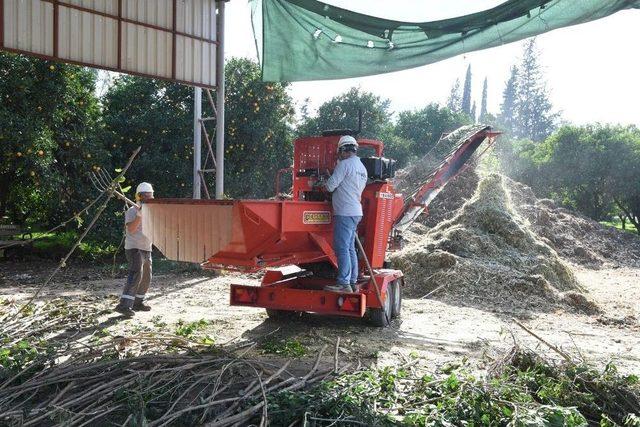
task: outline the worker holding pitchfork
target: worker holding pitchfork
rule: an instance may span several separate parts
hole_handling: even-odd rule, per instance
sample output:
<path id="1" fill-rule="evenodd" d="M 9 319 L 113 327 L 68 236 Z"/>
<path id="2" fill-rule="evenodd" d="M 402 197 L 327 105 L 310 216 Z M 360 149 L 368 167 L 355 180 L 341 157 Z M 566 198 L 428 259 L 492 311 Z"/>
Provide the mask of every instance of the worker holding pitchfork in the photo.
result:
<path id="1" fill-rule="evenodd" d="M 143 205 L 146 200 L 153 199 L 154 192 L 152 185 L 146 182 L 142 182 L 136 188 L 136 200 L 138 204 L 131 207 L 125 212 L 125 252 L 128 263 L 128 274 L 119 304 L 115 307 L 115 311 L 129 318 L 134 316 L 136 311 L 150 311 L 150 307 L 144 304 L 145 295 L 150 285 L 152 274 L 152 240 L 143 233 L 142 226 Z"/>

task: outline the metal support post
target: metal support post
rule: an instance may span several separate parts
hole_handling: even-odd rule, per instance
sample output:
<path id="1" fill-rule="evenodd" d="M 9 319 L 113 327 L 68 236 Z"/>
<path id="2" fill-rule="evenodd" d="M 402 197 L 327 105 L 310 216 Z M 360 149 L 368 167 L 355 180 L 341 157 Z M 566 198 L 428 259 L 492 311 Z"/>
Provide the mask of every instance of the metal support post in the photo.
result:
<path id="1" fill-rule="evenodd" d="M 202 102 L 202 89 L 199 87 L 194 87 L 194 111 L 193 134 L 193 199 L 201 199 L 201 188 L 202 186 L 201 181 L 202 177 L 200 171 L 202 167 L 201 160 L 201 135 L 202 131 L 201 128 L 202 108 L 201 110 Z"/>
<path id="2" fill-rule="evenodd" d="M 215 195 L 216 199 L 222 199 L 224 192 L 224 160 L 225 148 L 224 144 L 225 122 L 225 87 L 224 64 L 224 29 L 225 1 L 218 1 L 217 28 L 217 39 L 218 43 L 216 51 L 216 149 L 216 164 Z"/>

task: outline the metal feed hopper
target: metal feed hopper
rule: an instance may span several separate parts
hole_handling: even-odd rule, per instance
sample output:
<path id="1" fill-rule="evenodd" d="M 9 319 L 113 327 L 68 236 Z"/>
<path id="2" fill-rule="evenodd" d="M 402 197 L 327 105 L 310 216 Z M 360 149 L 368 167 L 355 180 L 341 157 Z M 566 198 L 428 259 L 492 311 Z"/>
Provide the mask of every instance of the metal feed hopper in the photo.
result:
<path id="1" fill-rule="evenodd" d="M 150 230 L 154 245 L 169 259 L 188 262 L 202 263 L 204 267 L 249 271 L 256 271 L 264 267 L 314 262 L 325 258 L 335 265 L 335 256 L 330 244 L 332 233 L 330 204 L 326 202 L 308 202 L 252 200 L 219 201 L 211 200 L 157 199 L 144 204 L 143 230 Z"/>

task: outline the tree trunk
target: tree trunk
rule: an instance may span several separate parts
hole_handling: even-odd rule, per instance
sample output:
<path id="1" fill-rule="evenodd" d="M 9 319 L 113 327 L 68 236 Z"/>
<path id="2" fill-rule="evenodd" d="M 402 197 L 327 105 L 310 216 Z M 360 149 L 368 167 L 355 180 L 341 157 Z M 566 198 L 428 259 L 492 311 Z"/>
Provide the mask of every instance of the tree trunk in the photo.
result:
<path id="1" fill-rule="evenodd" d="M 7 176 L 0 176 L 0 219 L 4 217 L 6 213 L 7 208 L 7 204 L 9 189 L 9 179 L 7 179 Z"/>
<path id="2" fill-rule="evenodd" d="M 640 235 L 640 217 L 634 215 L 632 208 L 624 205 L 621 200 L 614 197 L 614 201 L 615 203 L 634 226 L 636 228 L 636 232 Z"/>
<path id="3" fill-rule="evenodd" d="M 622 228 L 624 230 L 626 230 L 626 216 L 624 214 L 620 213 L 618 216 L 621 222 Z"/>

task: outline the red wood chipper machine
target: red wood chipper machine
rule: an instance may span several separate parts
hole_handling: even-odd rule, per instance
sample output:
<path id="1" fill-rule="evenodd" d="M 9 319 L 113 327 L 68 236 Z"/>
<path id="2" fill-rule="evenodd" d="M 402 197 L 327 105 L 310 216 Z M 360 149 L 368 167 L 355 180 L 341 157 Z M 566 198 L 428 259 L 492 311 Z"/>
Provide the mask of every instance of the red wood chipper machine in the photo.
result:
<path id="1" fill-rule="evenodd" d="M 153 243 L 168 259 L 201 263 L 203 268 L 249 272 L 264 271 L 260 286 L 233 283 L 230 290 L 230 305 L 266 308 L 269 317 L 282 317 L 303 312 L 368 318 L 375 325 L 384 326 L 400 314 L 403 282 L 403 271 L 389 268 L 385 260 L 388 251 L 397 248 L 402 233 L 424 210 L 446 183 L 458 173 L 483 142 L 491 143 L 498 133 L 485 126 L 467 134 L 415 190 L 404 197 L 393 188 L 395 161 L 383 157 L 383 142 L 359 138 L 359 155 L 368 172 L 368 182 L 362 195 L 363 217 L 357 232 L 363 249 L 359 251 L 361 273 L 356 292 L 341 293 L 322 290 L 324 286 L 335 283 L 337 260 L 333 248 L 332 212 L 330 194 L 317 185 L 328 178 L 337 162 L 337 143 L 341 135 L 358 133 L 350 130 L 325 131 L 322 136 L 301 138 L 295 141 L 293 167 L 278 172 L 276 189 L 283 173 L 292 172 L 292 195 L 271 200 L 217 200 L 157 199 L 145 204 L 143 231 L 152 235 Z"/>

